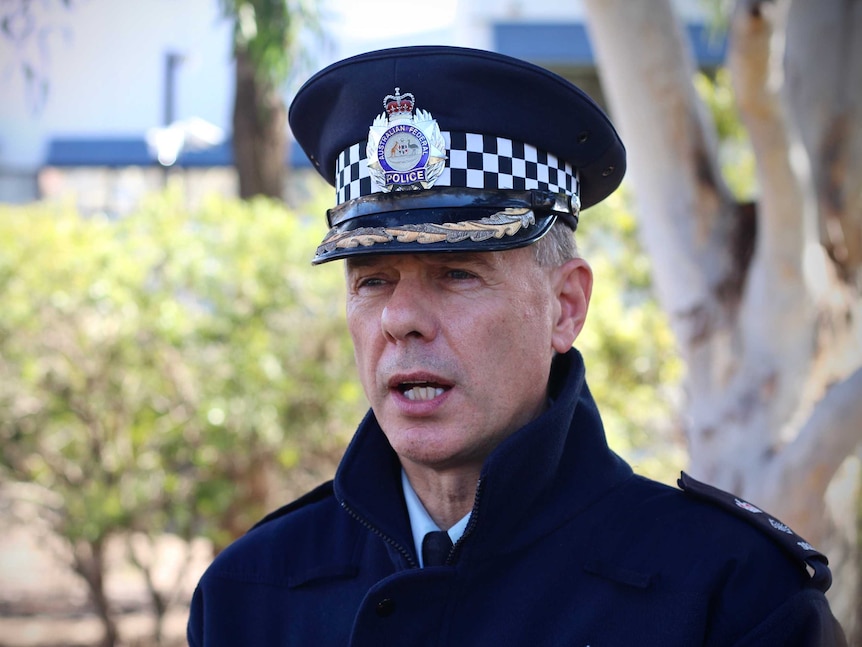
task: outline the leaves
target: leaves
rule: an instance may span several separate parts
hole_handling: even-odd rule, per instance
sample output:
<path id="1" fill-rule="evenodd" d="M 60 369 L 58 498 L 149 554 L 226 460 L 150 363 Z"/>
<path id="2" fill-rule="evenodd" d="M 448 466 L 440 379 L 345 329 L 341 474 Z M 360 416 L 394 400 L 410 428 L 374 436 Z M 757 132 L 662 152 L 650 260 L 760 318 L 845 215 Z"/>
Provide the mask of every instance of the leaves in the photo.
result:
<path id="1" fill-rule="evenodd" d="M 291 467 L 302 453 L 326 442 L 333 426 L 349 433 L 363 404 L 360 393 L 343 385 L 351 376 L 352 357 L 344 325 L 340 273 L 308 265 L 320 232 L 307 230 L 293 214 L 271 202 L 212 202 L 196 213 L 184 212 L 176 195 L 152 198 L 136 214 L 119 221 L 81 217 L 71 210 L 54 207 L 4 208 L 0 214 L 0 413 L 0 472 L 3 478 L 32 482 L 63 496 L 61 520 L 56 529 L 70 538 L 92 541 L 122 529 L 169 530 L 186 537 L 203 534 L 217 539 L 238 498 L 247 496 L 256 470 Z M 267 501 L 260 497 L 247 505 L 237 523 L 250 525 L 263 511 Z"/>
<path id="2" fill-rule="evenodd" d="M 720 141 L 719 153 L 723 176 L 729 187 L 737 198 L 743 201 L 755 198 L 757 188 L 754 181 L 757 175 L 754 155 L 748 133 L 741 121 L 736 104 L 736 99 L 730 75 L 727 69 L 722 66 L 710 77 L 700 71 L 694 78 L 694 85 L 700 98 L 709 109 Z"/>

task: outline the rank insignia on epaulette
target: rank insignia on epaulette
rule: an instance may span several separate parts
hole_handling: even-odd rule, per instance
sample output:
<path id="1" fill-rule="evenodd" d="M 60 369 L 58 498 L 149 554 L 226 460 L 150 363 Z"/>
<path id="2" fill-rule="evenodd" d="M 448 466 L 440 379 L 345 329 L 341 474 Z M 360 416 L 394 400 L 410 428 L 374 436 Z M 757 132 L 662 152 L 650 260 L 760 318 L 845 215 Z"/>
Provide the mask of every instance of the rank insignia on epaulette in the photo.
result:
<path id="1" fill-rule="evenodd" d="M 368 164 L 372 179 L 386 192 L 431 188 L 445 168 L 445 140 L 436 121 L 427 110 L 414 110 L 415 97 L 410 92 L 401 94 L 400 88 L 395 88 L 395 94 L 384 97 L 385 111 L 375 118 L 370 128 L 367 149 Z"/>
<path id="2" fill-rule="evenodd" d="M 763 511 L 751 504 L 745 501 L 735 498 L 734 503 L 740 508 L 756 514 L 762 513 Z"/>
<path id="3" fill-rule="evenodd" d="M 810 576 L 822 590 L 828 589 L 831 582 L 831 574 L 828 568 L 827 558 L 785 524 L 766 513 L 761 509 L 746 501 L 722 490 L 698 481 L 684 472 L 678 482 L 681 489 L 694 496 L 717 505 L 759 527 L 789 553 L 808 567 Z"/>

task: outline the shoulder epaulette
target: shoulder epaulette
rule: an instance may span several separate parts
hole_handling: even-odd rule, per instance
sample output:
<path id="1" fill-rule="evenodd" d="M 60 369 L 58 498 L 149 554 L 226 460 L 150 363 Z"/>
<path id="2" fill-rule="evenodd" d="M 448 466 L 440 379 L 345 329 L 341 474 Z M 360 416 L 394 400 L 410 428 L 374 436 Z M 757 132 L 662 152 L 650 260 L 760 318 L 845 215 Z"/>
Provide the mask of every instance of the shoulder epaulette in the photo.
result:
<path id="1" fill-rule="evenodd" d="M 696 480 L 683 471 L 677 485 L 685 492 L 699 499 L 710 502 L 757 527 L 777 543 L 792 556 L 809 567 L 809 573 L 814 586 L 825 592 L 831 585 L 832 577 L 826 556 L 818 551 L 788 526 L 758 507 L 732 494 Z"/>
<path id="2" fill-rule="evenodd" d="M 333 482 L 331 480 L 322 484 L 294 501 L 283 506 L 269 513 L 255 524 L 250 530 L 253 530 L 260 526 L 304 507 L 322 500 L 332 495 L 333 491 Z"/>

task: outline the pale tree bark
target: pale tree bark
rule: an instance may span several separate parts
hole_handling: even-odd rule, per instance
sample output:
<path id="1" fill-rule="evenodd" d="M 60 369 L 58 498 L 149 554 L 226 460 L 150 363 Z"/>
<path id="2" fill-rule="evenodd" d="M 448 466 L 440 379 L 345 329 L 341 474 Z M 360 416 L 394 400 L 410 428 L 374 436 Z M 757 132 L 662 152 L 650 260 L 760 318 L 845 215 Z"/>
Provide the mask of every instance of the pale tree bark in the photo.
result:
<path id="1" fill-rule="evenodd" d="M 840 65 L 824 71 L 817 55 L 822 48 L 798 21 L 788 2 L 764 3 L 749 1 L 738 3 L 732 22 L 733 45 L 728 60 L 741 113 L 758 161 L 759 199 L 758 272 L 753 272 L 743 322 L 744 331 L 756 330 L 759 322 L 763 337 L 751 339 L 746 347 L 763 346 L 766 338 L 773 340 L 775 354 L 793 353 L 783 372 L 799 371 L 790 395 L 791 407 L 778 402 L 777 410 L 786 420 L 776 454 L 770 458 L 756 488 L 803 526 L 810 526 L 813 539 L 824 525 L 801 500 L 822 496 L 841 463 L 859 444 L 860 403 L 843 395 L 855 383 L 860 363 L 858 290 L 845 280 L 854 274 L 848 245 L 840 245 L 846 264 L 834 263 L 836 237 L 821 241 L 821 221 L 833 219 L 846 222 L 845 233 L 862 223 L 860 209 L 825 212 L 824 203 L 839 204 L 834 188 L 816 179 L 833 166 L 832 155 L 843 157 L 854 143 L 853 132 L 845 131 L 841 144 L 825 142 L 831 128 L 819 115 L 837 93 L 823 91 L 815 104 L 805 99 L 809 83 L 822 86 L 825 78 L 842 94 L 847 80 Z M 791 84 L 785 80 L 795 75 L 782 63 L 810 55 L 809 69 L 795 72 L 807 77 Z M 842 0 L 826 0 L 818 5 L 817 12 L 838 13 L 851 4 Z M 783 494 L 801 479 L 808 483 L 791 504 Z M 796 329 L 792 338 L 783 340 L 781 333 L 789 325 Z M 840 418 L 823 411 L 828 408 L 842 411 Z M 828 156 L 822 154 L 824 144 L 829 147 Z M 803 479 L 802 467 L 810 474 Z"/>
<path id="2" fill-rule="evenodd" d="M 758 198 L 752 209 L 737 203 L 721 179 L 714 126 L 693 89 L 694 56 L 670 1 L 585 0 L 591 37 L 607 99 L 629 153 L 629 173 L 644 246 L 651 258 L 657 295 L 670 320 L 687 367 L 687 434 L 692 474 L 758 502 L 815 543 L 827 546 L 842 545 L 836 570 L 845 624 L 851 624 L 858 605 L 855 524 L 838 524 L 824 503 L 837 473 L 862 444 L 862 352 L 860 348 L 860 268 L 862 264 L 862 169 L 860 147 L 862 84 L 862 4 L 853 0 L 807 2 L 738 0 L 730 21 L 728 61 L 740 114 L 756 156 Z M 851 487 L 845 515 L 858 510 Z"/>

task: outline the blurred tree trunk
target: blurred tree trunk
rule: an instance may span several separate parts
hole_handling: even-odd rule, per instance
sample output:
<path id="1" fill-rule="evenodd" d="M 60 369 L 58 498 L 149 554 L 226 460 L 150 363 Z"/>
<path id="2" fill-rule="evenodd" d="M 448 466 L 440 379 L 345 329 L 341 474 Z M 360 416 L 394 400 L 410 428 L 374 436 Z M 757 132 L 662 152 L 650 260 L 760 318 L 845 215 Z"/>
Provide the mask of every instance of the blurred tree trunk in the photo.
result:
<path id="1" fill-rule="evenodd" d="M 633 4 L 624 0 L 586 0 L 589 26 L 607 98 L 629 152 L 629 175 L 635 196 L 643 244 L 651 258 L 658 297 L 668 315 L 687 368 L 687 434 L 692 474 L 750 499 L 768 509 L 829 553 L 836 579 L 831 595 L 835 611 L 851 635 L 858 621 L 859 582 L 856 519 L 858 512 L 858 461 L 851 460 L 862 444 L 862 349 L 860 343 L 862 228 L 862 11 L 854 0 L 824 0 L 817 3 L 739 0 L 731 16 L 728 61 L 739 111 L 755 152 L 759 193 L 756 205 L 738 204 L 721 177 L 715 128 L 693 85 L 695 65 L 687 38 L 669 0 Z"/>
<path id="2" fill-rule="evenodd" d="M 245 198 L 260 195 L 283 199 L 286 147 L 286 107 L 280 92 L 285 82 L 307 62 L 306 48 L 314 41 L 309 38 L 321 36 L 318 14 L 320 3 L 316 0 L 219 0 L 225 15 L 234 22 L 233 45 L 236 81 L 233 119 L 233 143 L 235 163 L 239 179 L 240 197 Z"/>
<path id="3" fill-rule="evenodd" d="M 96 613 L 103 627 L 103 635 L 99 643 L 100 647 L 115 647 L 119 640 L 119 633 L 116 621 L 116 617 L 113 611 L 105 589 L 105 536 L 91 541 L 71 541 L 70 546 L 72 550 L 74 570 L 87 582 L 88 591 Z"/>
<path id="4" fill-rule="evenodd" d="M 274 85 L 263 77 L 255 68 L 245 50 L 237 49 L 235 57 L 236 84 L 233 117 L 233 146 L 235 165 L 238 174 L 240 198 L 247 199 L 259 194 L 282 200 L 284 187 L 286 140 L 286 110 L 284 102 Z"/>

